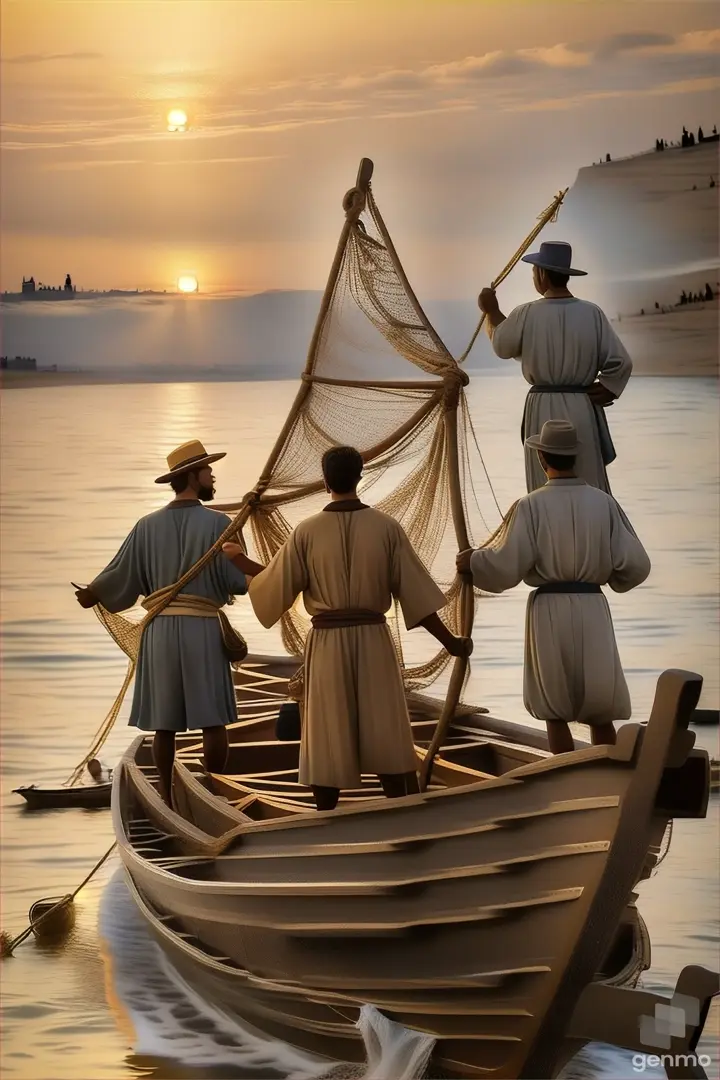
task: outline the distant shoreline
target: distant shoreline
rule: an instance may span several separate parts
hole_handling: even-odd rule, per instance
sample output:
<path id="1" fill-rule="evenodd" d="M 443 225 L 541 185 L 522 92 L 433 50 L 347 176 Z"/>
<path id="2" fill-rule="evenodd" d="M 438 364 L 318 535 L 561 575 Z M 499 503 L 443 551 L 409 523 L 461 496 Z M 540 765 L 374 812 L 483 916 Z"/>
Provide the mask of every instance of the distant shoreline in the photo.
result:
<path id="1" fill-rule="evenodd" d="M 196 373 L 177 372 L 166 375 L 144 375 L 140 373 L 135 377 L 115 372 L 14 372 L 3 371 L 0 380 L 0 390 L 15 390 L 45 388 L 76 387 L 94 385 L 140 385 L 189 383 L 193 384 L 297 381 L 298 376 L 293 374 L 274 378 L 263 375 L 234 375 L 230 372 L 199 378 Z M 633 375 L 639 377 L 718 378 L 717 362 L 713 367 L 706 364 L 684 365 L 679 371 L 677 366 L 660 365 L 652 370 L 634 368 Z M 494 367 L 486 370 L 469 369 L 469 374 L 474 378 L 485 375 L 512 374 L 520 369 Z"/>

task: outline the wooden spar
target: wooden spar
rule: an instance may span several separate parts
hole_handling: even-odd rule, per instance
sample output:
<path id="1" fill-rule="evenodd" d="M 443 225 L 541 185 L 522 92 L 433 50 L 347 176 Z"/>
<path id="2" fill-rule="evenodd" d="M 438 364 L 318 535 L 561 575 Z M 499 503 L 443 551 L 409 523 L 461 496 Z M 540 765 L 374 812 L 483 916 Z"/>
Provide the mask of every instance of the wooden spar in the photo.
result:
<path id="1" fill-rule="evenodd" d="M 427 398 L 411 417 L 384 439 L 368 450 L 362 453 L 364 463 L 369 464 L 416 427 L 439 403 L 443 395 L 443 384 L 434 393 Z M 260 495 L 258 501 L 263 505 L 279 505 L 286 502 L 291 502 L 319 492 L 324 489 L 324 481 L 320 480 L 278 493 Z M 213 508 L 219 511 L 234 511 L 243 506 L 243 502 L 235 504 L 218 504 Z"/>
<path id="2" fill-rule="evenodd" d="M 324 292 L 313 333 L 308 350 L 304 375 L 311 376 L 314 369 L 317 349 L 343 262 L 348 237 L 364 208 L 370 181 L 373 171 L 373 163 L 370 159 L 362 158 L 358 170 L 355 188 L 364 198 L 352 201 L 346 209 L 346 216 Z M 261 493 L 270 482 L 273 470 L 279 458 L 286 441 L 312 385 L 311 381 L 303 378 L 294 402 L 267 461 L 256 488 Z"/>
<path id="3" fill-rule="evenodd" d="M 444 415 L 446 455 L 449 479 L 450 502 L 454 528 L 459 549 L 464 550 L 470 547 L 459 473 L 458 435 L 457 414 L 460 397 L 459 392 L 451 395 Z M 467 657 L 456 657 L 443 709 L 420 770 L 420 787 L 422 791 L 426 790 L 430 780 L 434 758 L 443 742 L 455 715 L 462 692 L 469 662 Z M 472 581 L 463 575 L 461 583 L 460 612 L 461 636 L 471 637 L 474 618 L 474 591 Z"/>
<path id="4" fill-rule="evenodd" d="M 312 375 L 302 375 L 303 380 L 320 385 L 336 386 L 367 389 L 371 390 L 376 389 L 381 391 L 394 389 L 405 390 L 419 390 L 442 389 L 444 383 L 437 380 L 409 380 L 379 381 L 341 379 Z"/>

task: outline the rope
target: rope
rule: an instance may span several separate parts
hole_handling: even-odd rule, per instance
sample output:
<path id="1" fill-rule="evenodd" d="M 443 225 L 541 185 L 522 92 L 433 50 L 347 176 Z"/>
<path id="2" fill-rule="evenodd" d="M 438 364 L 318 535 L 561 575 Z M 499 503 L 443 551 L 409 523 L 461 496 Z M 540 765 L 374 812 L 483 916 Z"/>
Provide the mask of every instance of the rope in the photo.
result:
<path id="1" fill-rule="evenodd" d="M 20 944 L 43 922 L 60 908 L 74 902 L 75 898 L 114 851 L 117 841 L 115 841 L 105 854 L 101 857 L 88 874 L 73 892 L 64 896 L 36 919 L 31 920 L 27 928 L 13 939 L 9 940 L 7 934 L 2 932 L 0 945 L 0 955 L 4 957 L 11 955 L 16 947 Z M 47 897 L 36 902 L 36 905 L 48 901 Z"/>
<path id="2" fill-rule="evenodd" d="M 492 281 L 491 286 L 494 290 L 504 281 L 533 242 L 548 223 L 556 221 L 563 200 L 569 189 L 566 188 L 558 193 L 553 201 L 540 216 L 537 223 L 507 264 L 496 278 Z M 486 317 L 483 312 L 476 329 L 467 347 L 458 360 L 459 365 L 464 362 L 471 351 L 483 325 Z"/>

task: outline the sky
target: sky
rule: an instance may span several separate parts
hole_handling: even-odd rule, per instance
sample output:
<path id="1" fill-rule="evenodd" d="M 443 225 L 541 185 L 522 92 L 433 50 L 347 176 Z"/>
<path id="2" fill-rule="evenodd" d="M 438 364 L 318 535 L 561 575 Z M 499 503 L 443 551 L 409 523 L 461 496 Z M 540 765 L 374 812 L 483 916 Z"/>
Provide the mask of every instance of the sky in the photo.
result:
<path id="1" fill-rule="evenodd" d="M 674 140 L 683 128 L 720 123 L 720 16 L 715 3 L 693 0 L 563 0 L 468 0 L 461 2 L 359 0 L 5 0 L 0 7 L 2 166 L 0 284 L 17 290 L 23 275 L 61 285 L 67 272 L 83 288 L 173 288 L 180 274 L 194 274 L 202 291 L 323 288 L 342 221 L 341 201 L 364 155 L 375 160 L 373 190 L 409 275 L 423 297 L 470 296 L 497 273 L 559 188 L 572 185 L 578 170 L 609 152 L 616 157 L 651 147 L 658 136 Z M 182 107 L 190 118 L 187 132 L 168 132 L 167 112 Z"/>

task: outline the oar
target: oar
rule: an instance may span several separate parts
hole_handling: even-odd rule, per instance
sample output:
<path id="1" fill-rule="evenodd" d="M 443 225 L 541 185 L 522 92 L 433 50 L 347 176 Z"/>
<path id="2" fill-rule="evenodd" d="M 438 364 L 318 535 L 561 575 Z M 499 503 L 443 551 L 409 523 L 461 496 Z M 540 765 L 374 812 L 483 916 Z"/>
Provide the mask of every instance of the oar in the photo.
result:
<path id="1" fill-rule="evenodd" d="M 53 914 L 63 909 L 64 915 L 72 911 L 74 899 L 104 863 L 116 847 L 116 840 L 80 884 L 71 894 L 67 894 L 56 901 L 52 898 L 43 898 L 32 905 L 29 916 L 30 922 L 27 928 L 13 939 L 4 931 L 0 932 L 0 957 L 5 958 L 13 955 L 14 949 L 24 941 L 32 933 L 37 933 L 37 928 L 44 923 L 47 929 L 47 922 Z M 41 907 L 41 914 L 34 918 L 32 913 Z M 64 918 L 63 927 L 67 926 L 71 920 Z"/>

